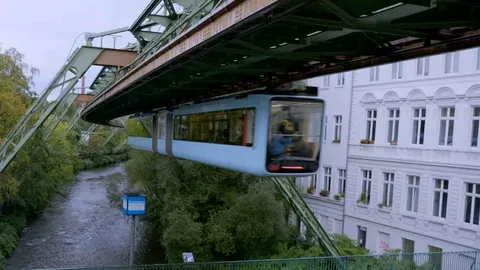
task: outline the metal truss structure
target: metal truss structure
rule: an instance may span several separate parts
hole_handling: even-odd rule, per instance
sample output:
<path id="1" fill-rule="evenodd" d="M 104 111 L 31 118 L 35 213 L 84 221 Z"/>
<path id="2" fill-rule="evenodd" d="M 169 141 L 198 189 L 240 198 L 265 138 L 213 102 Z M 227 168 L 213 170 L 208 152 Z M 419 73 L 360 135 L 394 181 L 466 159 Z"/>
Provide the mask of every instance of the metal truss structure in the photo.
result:
<path id="1" fill-rule="evenodd" d="M 72 130 L 80 118 L 83 107 L 79 108 L 71 119 L 65 119 L 65 116 L 76 99 L 78 95 L 72 92 L 78 81 L 92 65 L 98 65 L 103 66 L 104 73 L 99 75 L 96 80 L 100 83 L 104 80 L 113 80 L 115 75 L 115 71 L 132 61 L 136 55 L 136 52 L 123 50 L 115 50 L 104 48 L 83 46 L 74 51 L 38 98 L 34 102 L 6 137 L 0 144 L 0 174 L 4 170 L 26 143 L 40 127 L 44 126 L 44 138 L 47 140 L 61 121 L 66 121 L 68 125 L 65 136 Z M 54 92 L 58 92 L 58 95 L 52 100 L 47 100 Z M 96 125 L 92 124 L 89 129 L 95 129 Z M 95 93 L 99 89 L 94 89 Z"/>
<path id="2" fill-rule="evenodd" d="M 32 136 L 45 122 L 49 117 L 50 119 L 46 127 L 46 134 L 47 138 L 53 131 L 66 111 L 74 101 L 74 95 L 70 95 L 71 90 L 100 54 L 102 50 L 101 48 L 84 47 L 75 50 L 73 54 L 69 57 L 64 65 L 49 84 L 39 98 L 36 100 L 22 117 L 0 145 L 0 173 L 4 170 L 15 156 Z M 59 95 L 52 101 L 46 100 L 54 90 L 59 90 Z M 52 113 L 58 108 L 60 108 L 53 116 Z"/>
<path id="3" fill-rule="evenodd" d="M 278 177 L 272 177 L 271 179 L 278 189 L 283 196 L 288 202 L 292 207 L 294 211 L 307 228 L 313 235 L 318 244 L 321 246 L 325 253 L 329 254 L 331 256 L 341 256 L 340 252 L 337 248 L 332 240 L 323 228 L 314 214 L 303 199 L 295 183 L 288 178 Z"/>

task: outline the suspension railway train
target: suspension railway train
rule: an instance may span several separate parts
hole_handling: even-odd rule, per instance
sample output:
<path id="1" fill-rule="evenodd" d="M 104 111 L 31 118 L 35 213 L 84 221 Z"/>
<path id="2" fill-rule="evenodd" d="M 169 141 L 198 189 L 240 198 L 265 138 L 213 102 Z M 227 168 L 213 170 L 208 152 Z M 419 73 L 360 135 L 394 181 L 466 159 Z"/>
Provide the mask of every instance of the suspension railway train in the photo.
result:
<path id="1" fill-rule="evenodd" d="M 313 97 L 255 94 L 245 96 L 230 98 L 181 107 L 172 111 L 162 111 L 154 113 L 133 115 L 129 119 L 127 127 L 128 136 L 128 145 L 134 148 L 194 161 L 228 169 L 260 176 L 290 175 L 295 176 L 309 175 L 318 171 L 323 126 L 324 104 L 323 100 Z"/>

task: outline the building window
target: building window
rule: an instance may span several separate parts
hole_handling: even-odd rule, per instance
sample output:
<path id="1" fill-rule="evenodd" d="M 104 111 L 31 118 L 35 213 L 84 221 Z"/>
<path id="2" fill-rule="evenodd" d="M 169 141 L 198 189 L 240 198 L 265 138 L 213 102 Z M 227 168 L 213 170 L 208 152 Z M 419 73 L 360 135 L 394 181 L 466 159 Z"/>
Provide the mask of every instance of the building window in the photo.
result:
<path id="1" fill-rule="evenodd" d="M 479 147 L 478 141 L 479 137 L 480 129 L 480 123 L 479 125 L 480 119 L 480 107 L 473 107 L 472 126 L 471 147 Z"/>
<path id="2" fill-rule="evenodd" d="M 407 193 L 406 210 L 412 212 L 418 212 L 419 197 L 420 185 L 420 177 L 418 176 L 414 176 L 410 175 L 408 176 L 407 177 Z"/>
<path id="3" fill-rule="evenodd" d="M 416 144 L 423 145 L 424 143 L 425 124 L 426 122 L 426 108 L 416 108 L 414 109 L 413 110 L 413 118 L 412 139 L 412 144 Z"/>
<path id="4" fill-rule="evenodd" d="M 324 76 L 323 77 L 323 88 L 328 88 L 330 85 L 330 76 L 328 75 Z"/>
<path id="5" fill-rule="evenodd" d="M 429 251 L 429 264 L 431 264 L 434 269 L 436 269 L 441 270 L 442 268 L 443 257 L 442 255 L 443 251 L 441 248 L 429 245 L 428 247 Z"/>
<path id="6" fill-rule="evenodd" d="M 363 178 L 362 181 L 362 186 L 361 191 L 360 198 L 358 202 L 360 202 L 365 204 L 369 204 L 370 201 L 371 189 L 372 171 L 370 170 L 362 170 L 362 174 Z"/>
<path id="7" fill-rule="evenodd" d="M 383 173 L 384 177 L 383 190 L 383 195 L 382 202 L 383 206 L 390 207 L 391 207 L 393 203 L 394 189 L 394 174 L 392 173 Z"/>
<path id="8" fill-rule="evenodd" d="M 392 79 L 401 79 L 403 74 L 403 62 L 397 62 L 392 64 Z"/>
<path id="9" fill-rule="evenodd" d="M 414 257 L 414 241 L 409 239 L 403 238 L 402 239 L 402 254 L 404 254 L 402 257 L 407 260 L 413 261 Z"/>
<path id="10" fill-rule="evenodd" d="M 313 176 L 312 174 L 309 178 L 309 188 L 314 189 L 312 190 L 316 190 L 317 184 L 317 176 L 315 173 Z"/>
<path id="11" fill-rule="evenodd" d="M 308 182 L 307 193 L 312 194 L 314 194 L 316 192 L 317 186 L 317 176 L 315 173 L 314 175 L 310 175 L 308 178 Z"/>
<path id="12" fill-rule="evenodd" d="M 376 125 L 377 111 L 375 110 L 367 110 L 367 114 L 366 131 L 366 139 L 374 141 L 375 139 Z"/>
<path id="13" fill-rule="evenodd" d="M 389 109 L 388 112 L 388 135 L 387 142 L 390 143 L 396 143 L 398 140 L 399 119 L 400 115 L 400 110 L 398 109 Z"/>
<path id="14" fill-rule="evenodd" d="M 435 183 L 434 195 L 433 212 L 433 216 L 444 218 L 446 218 L 447 207 L 448 201 L 448 189 L 449 181 L 444 179 L 434 179 Z"/>
<path id="15" fill-rule="evenodd" d="M 358 236 L 357 241 L 360 247 L 364 247 L 366 246 L 367 232 L 367 228 L 366 228 L 362 226 L 357 226 L 358 228 Z"/>
<path id="16" fill-rule="evenodd" d="M 417 59 L 417 76 L 429 76 L 429 67 L 430 61 L 429 57 L 423 57 Z"/>
<path id="17" fill-rule="evenodd" d="M 338 193 L 341 194 L 345 194 L 346 186 L 346 170 L 344 169 L 339 169 L 338 172 Z"/>
<path id="18" fill-rule="evenodd" d="M 414 241 L 409 239 L 403 238 L 402 239 L 402 253 L 407 254 L 413 254 L 414 252 Z"/>
<path id="19" fill-rule="evenodd" d="M 460 54 L 458 51 L 456 52 L 447 53 L 445 56 L 445 68 L 444 70 L 446 74 L 453 73 L 457 73 L 459 70 L 459 60 Z"/>
<path id="20" fill-rule="evenodd" d="M 334 141 L 340 142 L 341 140 L 342 122 L 342 116 L 340 115 L 336 116 L 334 116 L 335 125 L 334 134 Z"/>
<path id="21" fill-rule="evenodd" d="M 370 67 L 370 82 L 377 81 L 379 80 L 379 66 L 375 66 L 377 67 Z"/>
<path id="22" fill-rule="evenodd" d="M 455 114 L 455 108 L 453 107 L 448 107 L 444 108 L 441 108 L 440 122 L 439 139 L 439 145 L 446 145 L 451 146 L 453 143 L 454 122 Z"/>
<path id="23" fill-rule="evenodd" d="M 467 183 L 466 186 L 465 196 L 465 201 L 464 222 L 476 225 L 479 225 L 480 213 L 480 184 Z"/>
<path id="24" fill-rule="evenodd" d="M 331 167 L 324 167 L 324 178 L 323 189 L 329 191 L 330 193 L 331 189 Z"/>
<path id="25" fill-rule="evenodd" d="M 341 72 L 343 73 L 338 73 L 337 76 L 337 86 L 344 86 L 345 84 L 345 73 Z"/>

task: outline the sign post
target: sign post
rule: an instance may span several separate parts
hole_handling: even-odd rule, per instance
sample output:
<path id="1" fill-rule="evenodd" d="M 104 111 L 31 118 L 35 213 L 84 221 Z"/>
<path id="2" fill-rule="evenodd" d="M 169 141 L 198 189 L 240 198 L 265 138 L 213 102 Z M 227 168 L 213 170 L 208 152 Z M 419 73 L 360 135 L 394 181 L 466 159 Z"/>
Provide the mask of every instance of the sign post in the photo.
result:
<path id="1" fill-rule="evenodd" d="M 132 216 L 132 229 L 129 264 L 132 267 L 134 263 L 134 259 L 136 228 L 136 215 L 145 215 L 146 211 L 146 196 L 135 193 L 123 193 L 123 204 L 122 209 L 124 214 Z"/>

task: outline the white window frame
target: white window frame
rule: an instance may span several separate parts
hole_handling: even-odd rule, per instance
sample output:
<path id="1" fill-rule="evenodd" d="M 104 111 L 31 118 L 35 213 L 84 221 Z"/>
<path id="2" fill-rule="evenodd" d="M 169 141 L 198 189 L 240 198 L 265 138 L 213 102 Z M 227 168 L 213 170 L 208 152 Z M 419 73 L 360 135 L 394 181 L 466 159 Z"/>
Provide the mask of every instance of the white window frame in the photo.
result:
<path id="1" fill-rule="evenodd" d="M 429 71 L 430 63 L 430 58 L 428 55 L 427 57 L 423 57 L 419 58 L 416 59 L 416 76 L 429 76 L 430 74 L 430 69 Z"/>
<path id="2" fill-rule="evenodd" d="M 425 107 L 421 107 L 423 108 L 413 108 L 412 115 L 412 141 L 411 139 L 412 144 L 417 145 L 421 145 L 425 144 L 425 134 L 426 120 L 426 116 L 427 112 Z M 423 140 L 421 137 L 422 132 L 421 134 L 422 121 L 423 123 Z M 415 116 L 416 112 L 418 112 L 418 116 Z M 415 127 L 417 127 L 416 133 L 415 135 Z M 415 137 L 416 134 L 416 139 Z"/>
<path id="3" fill-rule="evenodd" d="M 366 111 L 366 126 L 365 124 L 366 131 L 365 135 L 366 139 L 375 141 L 376 125 L 377 116 L 378 114 L 376 109 L 369 109 L 367 110 Z"/>
<path id="4" fill-rule="evenodd" d="M 400 62 L 392 63 L 392 79 L 402 79 L 403 75 L 403 63 L 401 60 Z"/>
<path id="5" fill-rule="evenodd" d="M 407 175 L 407 190 L 406 207 L 406 211 L 411 212 L 417 213 L 418 212 L 420 191 L 420 176 L 412 175 Z"/>
<path id="6" fill-rule="evenodd" d="M 339 73 L 337 75 L 337 86 L 344 86 L 345 84 L 345 73 L 343 72 Z"/>
<path id="7" fill-rule="evenodd" d="M 387 142 L 390 143 L 393 141 L 398 142 L 399 125 L 400 117 L 400 109 L 398 108 L 394 108 L 392 109 L 388 109 L 388 121 L 387 138 Z"/>
<path id="8" fill-rule="evenodd" d="M 346 186 L 346 173 L 347 173 L 346 169 L 338 169 L 338 193 L 341 194 L 345 194 Z"/>
<path id="9" fill-rule="evenodd" d="M 327 140 L 328 126 L 328 118 L 326 114 L 324 117 L 324 138 L 323 138 L 325 142 Z"/>
<path id="10" fill-rule="evenodd" d="M 394 189 L 394 182 L 395 174 L 390 172 L 384 172 L 383 175 L 383 181 L 382 190 L 383 188 L 382 197 L 382 204 L 387 207 L 392 207 L 393 203 Z"/>
<path id="11" fill-rule="evenodd" d="M 455 114 L 456 110 L 454 105 L 449 107 L 440 107 L 439 126 L 439 128 L 438 132 L 439 136 L 438 145 L 443 146 L 451 146 L 453 145 L 455 122 Z M 449 142 L 448 140 L 450 127 L 452 128 L 451 141 Z M 445 124 L 445 132 L 442 137 L 442 125 L 443 121 Z M 442 116 L 444 111 L 445 113 L 446 111 L 446 116 Z"/>
<path id="12" fill-rule="evenodd" d="M 473 106 L 472 109 L 472 113 L 471 130 L 472 128 L 471 134 L 471 138 L 470 136 L 471 141 L 470 146 L 473 147 L 480 147 L 479 138 L 480 140 L 480 106 Z M 475 128 L 475 121 L 477 124 L 477 128 Z M 475 134 L 476 132 L 476 136 L 475 138 Z M 478 113 L 478 115 L 475 114 Z"/>
<path id="13" fill-rule="evenodd" d="M 460 64 L 459 65 L 460 59 L 460 53 L 461 52 L 458 51 L 454 52 L 446 53 L 444 57 L 444 72 L 445 74 L 449 74 L 458 73 Z"/>
<path id="14" fill-rule="evenodd" d="M 361 187 L 361 191 L 359 195 L 359 199 L 361 198 L 361 194 L 364 193 L 366 194 L 367 198 L 367 205 L 370 204 L 371 191 L 372 179 L 372 170 L 366 170 L 362 169 L 361 172 L 362 178 Z"/>
<path id="15" fill-rule="evenodd" d="M 474 202 L 478 200 L 480 201 L 480 183 L 471 183 L 467 182 L 466 184 L 465 182 L 465 191 L 464 189 L 465 197 L 464 210 L 463 221 L 466 223 L 473 225 L 480 225 L 480 207 L 474 208 L 479 205 Z M 470 206 L 470 212 L 471 213 L 467 214 L 467 207 Z M 471 202 L 469 204 L 468 200 L 469 196 L 471 198 Z M 469 186 L 471 186 L 471 191 L 469 191 Z M 468 216 L 469 220 L 467 222 L 467 218 Z"/>
<path id="16" fill-rule="evenodd" d="M 331 191 L 331 184 L 332 172 L 332 168 L 330 167 L 324 167 L 324 177 L 323 186 L 323 190 Z"/>
<path id="17" fill-rule="evenodd" d="M 476 70 L 479 71 L 480 71 L 480 46 L 478 49 L 477 47 L 477 51 L 476 64 Z"/>
<path id="18" fill-rule="evenodd" d="M 448 210 L 448 196 L 449 180 L 446 179 L 434 178 L 433 189 L 434 187 L 433 205 L 432 203 L 433 209 L 432 214 L 434 217 L 441 218 L 446 218 Z M 446 196 L 446 205 L 443 204 L 443 197 Z M 436 198 L 435 198 L 437 194 L 439 199 L 437 204 L 435 202 Z M 443 216 L 443 208 L 445 208 L 445 212 Z M 439 183 L 439 187 L 437 187 L 437 183 Z M 436 204 L 438 206 L 438 210 L 436 207 Z"/>
<path id="19" fill-rule="evenodd" d="M 370 67 L 369 70 L 370 74 L 369 79 L 370 82 L 379 81 L 379 70 L 380 72 L 379 66 L 374 66 L 376 67 Z"/>
<path id="20" fill-rule="evenodd" d="M 342 116 L 340 115 L 335 115 L 334 118 L 334 141 L 341 141 L 342 125 Z"/>
<path id="21" fill-rule="evenodd" d="M 327 75 L 323 76 L 323 88 L 329 88 L 330 86 L 330 75 Z"/>

